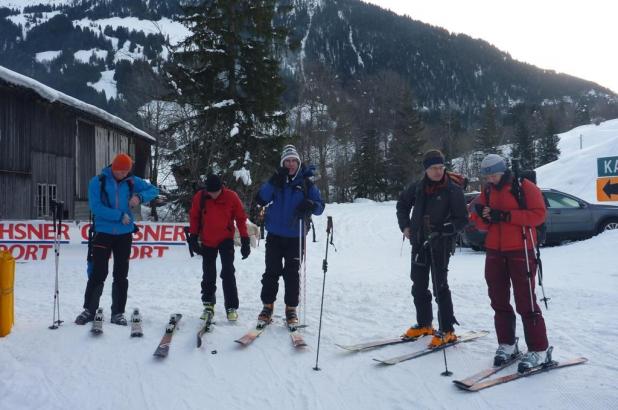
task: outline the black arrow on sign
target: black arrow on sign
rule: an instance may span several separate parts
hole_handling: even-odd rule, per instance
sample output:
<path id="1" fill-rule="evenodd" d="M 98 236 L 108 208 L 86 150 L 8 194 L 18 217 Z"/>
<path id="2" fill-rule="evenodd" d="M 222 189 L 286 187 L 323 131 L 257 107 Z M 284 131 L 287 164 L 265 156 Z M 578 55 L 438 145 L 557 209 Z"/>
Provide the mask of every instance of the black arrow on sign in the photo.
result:
<path id="1" fill-rule="evenodd" d="M 618 195 L 618 183 L 611 184 L 611 179 L 604 185 L 603 190 L 606 194 L 607 196 L 611 198 L 611 195 Z"/>

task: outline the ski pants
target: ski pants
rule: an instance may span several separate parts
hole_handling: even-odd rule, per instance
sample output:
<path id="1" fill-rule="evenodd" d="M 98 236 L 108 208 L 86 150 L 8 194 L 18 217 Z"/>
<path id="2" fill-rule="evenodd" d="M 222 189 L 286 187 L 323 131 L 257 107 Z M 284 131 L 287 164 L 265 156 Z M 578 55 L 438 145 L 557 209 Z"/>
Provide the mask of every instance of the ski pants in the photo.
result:
<path id="1" fill-rule="evenodd" d="M 101 295 L 104 287 L 104 283 L 108 275 L 110 255 L 113 255 L 113 268 L 112 301 L 111 311 L 112 315 L 125 312 L 126 300 L 127 302 L 129 261 L 132 245 L 132 234 L 130 233 L 119 235 L 115 235 L 104 233 L 95 233 L 92 243 L 92 255 L 93 269 L 88 279 L 84 297 L 84 307 L 94 314 L 99 305 Z"/>
<path id="2" fill-rule="evenodd" d="M 266 240 L 265 272 L 262 277 L 261 284 L 262 282 L 261 301 L 265 304 L 271 304 L 275 302 L 279 285 L 279 277 L 283 276 L 285 291 L 284 300 L 286 305 L 292 307 L 297 307 L 299 303 L 300 282 L 299 277 L 300 258 L 299 251 L 299 238 L 293 238 L 283 237 L 268 233 Z"/>
<path id="3" fill-rule="evenodd" d="M 494 313 L 495 327 L 499 344 L 511 344 L 515 343 L 516 317 L 510 302 L 511 288 L 512 283 L 516 310 L 522 319 L 526 343 L 529 351 L 545 351 L 548 347 L 548 342 L 545 324 L 540 308 L 536 300 L 535 290 L 536 262 L 533 251 L 529 250 L 529 268 L 532 276 L 528 278 L 525 254 L 523 250 L 501 252 L 492 250 L 486 250 L 485 277 L 488 287 L 488 293 Z"/>
<path id="4" fill-rule="evenodd" d="M 203 303 L 216 303 L 216 288 L 217 274 L 216 263 L 217 255 L 220 255 L 221 261 L 221 275 L 225 307 L 226 309 L 231 308 L 238 309 L 239 303 L 235 274 L 234 259 L 235 252 L 233 239 L 226 239 L 220 243 L 217 247 L 202 247 L 202 266 L 203 274 L 201 284 L 201 297 Z"/>
<path id="5" fill-rule="evenodd" d="M 440 239 L 435 239 L 430 253 L 429 247 L 423 247 L 416 252 L 413 248 L 412 258 L 411 279 L 413 283 L 411 292 L 416 310 L 417 322 L 418 326 L 431 326 L 433 318 L 432 305 L 432 294 L 429 288 L 429 280 L 433 269 L 433 289 L 438 309 L 438 320 L 440 330 L 446 332 L 453 331 L 456 320 L 454 316 L 451 294 L 448 283 L 448 265 L 450 258 L 450 254 Z"/>

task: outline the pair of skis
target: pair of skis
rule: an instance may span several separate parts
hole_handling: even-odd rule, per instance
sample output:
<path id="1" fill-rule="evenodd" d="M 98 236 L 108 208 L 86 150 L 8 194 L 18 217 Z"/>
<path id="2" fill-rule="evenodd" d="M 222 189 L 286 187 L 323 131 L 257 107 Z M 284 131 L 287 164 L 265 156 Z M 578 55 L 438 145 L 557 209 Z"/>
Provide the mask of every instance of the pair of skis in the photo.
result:
<path id="1" fill-rule="evenodd" d="M 256 328 L 249 331 L 239 339 L 235 340 L 235 342 L 240 344 L 243 346 L 247 346 L 257 339 L 272 322 L 265 322 L 259 321 Z M 308 346 L 299 330 L 303 326 L 286 326 L 289 332 L 291 339 L 293 347 L 298 349 L 303 348 Z"/>
<path id="2" fill-rule="evenodd" d="M 143 337 L 142 323 L 141 316 L 138 309 L 134 309 L 134 310 L 131 316 L 130 323 L 131 332 L 130 335 L 132 337 Z M 102 308 L 98 308 L 96 312 L 92 323 L 91 332 L 95 336 L 103 334 L 103 326 L 104 316 Z"/>
<path id="3" fill-rule="evenodd" d="M 422 350 L 390 358 L 381 359 L 379 358 L 374 358 L 373 360 L 384 365 L 393 365 L 416 358 L 457 345 L 461 343 L 472 341 L 490 334 L 486 331 L 470 331 L 458 336 L 457 340 L 453 342 L 447 343 L 437 347 L 428 347 Z"/>
<path id="4" fill-rule="evenodd" d="M 182 314 L 176 313 L 177 314 L 172 314 L 166 327 L 165 332 L 158 346 L 153 355 L 160 358 L 165 358 L 168 354 L 173 335 L 175 332 L 182 317 Z M 202 344 L 202 338 L 205 333 L 209 331 L 214 323 L 212 314 L 209 314 L 204 321 L 197 334 L 197 348 L 200 348 Z"/>
<path id="5" fill-rule="evenodd" d="M 544 363 L 525 372 L 521 373 L 517 371 L 506 375 L 491 379 L 488 378 L 515 363 L 521 358 L 521 353 L 513 357 L 501 365 L 485 369 L 467 378 L 460 380 L 454 380 L 453 383 L 459 388 L 467 391 L 476 392 L 488 388 L 523 378 L 565 367 L 586 363 L 588 359 L 584 357 L 579 357 L 558 362 L 551 359 L 551 351 L 551 346 L 547 354 L 547 359 Z"/>

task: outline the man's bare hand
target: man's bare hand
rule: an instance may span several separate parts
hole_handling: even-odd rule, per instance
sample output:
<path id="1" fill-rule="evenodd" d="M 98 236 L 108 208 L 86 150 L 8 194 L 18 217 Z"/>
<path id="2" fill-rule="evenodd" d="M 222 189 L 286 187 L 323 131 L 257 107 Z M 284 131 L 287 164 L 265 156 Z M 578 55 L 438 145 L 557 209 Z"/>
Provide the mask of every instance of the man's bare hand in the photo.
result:
<path id="1" fill-rule="evenodd" d="M 133 195 L 130 200 L 129 203 L 130 207 L 134 207 L 140 204 L 141 203 L 140 199 L 138 195 Z"/>
<path id="2" fill-rule="evenodd" d="M 405 227 L 403 231 L 403 236 L 404 234 L 405 238 L 409 240 L 411 236 L 411 231 L 409 227 Z"/>

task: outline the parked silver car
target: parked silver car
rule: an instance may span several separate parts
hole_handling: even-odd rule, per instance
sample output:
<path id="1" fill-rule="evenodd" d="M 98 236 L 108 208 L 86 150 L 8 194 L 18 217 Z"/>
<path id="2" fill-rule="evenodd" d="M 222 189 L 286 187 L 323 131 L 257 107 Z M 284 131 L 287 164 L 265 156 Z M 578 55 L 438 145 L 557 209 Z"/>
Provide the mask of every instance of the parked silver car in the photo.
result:
<path id="1" fill-rule="evenodd" d="M 592 204 L 574 196 L 554 189 L 542 189 L 547 211 L 545 226 L 545 244 L 558 244 L 563 241 L 585 239 L 595 235 L 605 230 L 618 229 L 618 206 L 610 205 Z M 464 230 L 462 237 L 463 244 L 480 251 L 484 247 L 485 233 L 477 230 L 472 221 Z M 469 209 L 470 213 L 475 210 Z"/>

